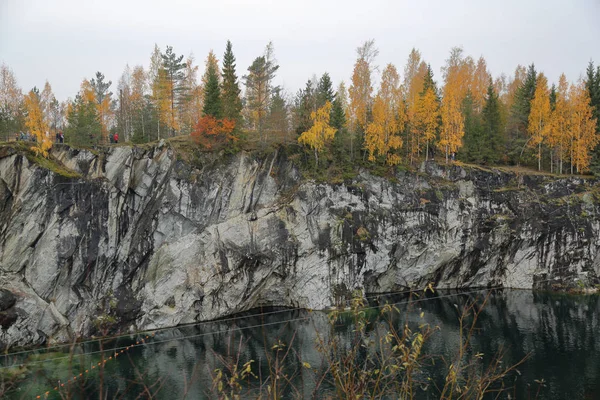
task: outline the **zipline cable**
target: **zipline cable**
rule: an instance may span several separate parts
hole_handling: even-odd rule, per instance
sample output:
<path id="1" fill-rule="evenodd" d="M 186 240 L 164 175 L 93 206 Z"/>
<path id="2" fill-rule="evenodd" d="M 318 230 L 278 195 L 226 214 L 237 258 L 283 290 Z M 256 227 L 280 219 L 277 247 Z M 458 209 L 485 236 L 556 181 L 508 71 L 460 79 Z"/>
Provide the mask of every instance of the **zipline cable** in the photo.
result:
<path id="1" fill-rule="evenodd" d="M 159 344 L 188 339 L 192 339 L 205 336 L 224 333 L 240 331 L 274 325 L 307 320 L 312 318 L 309 316 L 296 318 L 266 323 L 262 323 L 248 326 L 201 333 L 197 334 L 152 341 L 147 343 L 142 339 L 142 343 L 138 343 L 127 346 L 116 347 L 114 348 L 82 353 L 75 355 L 57 357 L 23 363 L 18 363 L 7 366 L 0 366 L 0 370 L 11 368 L 21 365 L 35 365 L 53 361 L 84 357 L 104 353 L 110 354 L 124 349 L 128 350 L 135 347 L 139 347 L 144 345 Z M 404 303 L 411 304 L 440 299 L 467 295 L 487 291 L 491 291 L 504 288 L 501 286 L 480 289 L 472 291 L 456 293 L 412 300 L 407 302 L 404 300 L 392 303 L 388 303 L 380 305 L 360 308 L 361 311 L 373 310 L 382 308 L 389 305 L 398 305 Z M 146 332 L 154 336 L 158 330 Z"/>

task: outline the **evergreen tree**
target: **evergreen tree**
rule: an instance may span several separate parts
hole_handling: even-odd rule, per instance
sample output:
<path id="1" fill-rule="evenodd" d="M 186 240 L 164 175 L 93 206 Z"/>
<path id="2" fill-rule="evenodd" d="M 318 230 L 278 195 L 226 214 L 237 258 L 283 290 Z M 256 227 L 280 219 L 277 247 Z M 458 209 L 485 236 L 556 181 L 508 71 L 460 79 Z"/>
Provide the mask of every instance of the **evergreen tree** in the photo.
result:
<path id="1" fill-rule="evenodd" d="M 316 89 L 316 108 L 321 108 L 328 101 L 332 103 L 334 99 L 334 92 L 332 83 L 329 75 L 326 71 L 320 79 Z"/>
<path id="2" fill-rule="evenodd" d="M 294 110 L 294 129 L 297 135 L 300 135 L 304 132 L 309 130 L 312 125 L 311 114 L 312 112 L 316 111 L 316 96 L 312 81 L 308 80 L 304 89 L 299 90 L 296 96 Z"/>
<path id="3" fill-rule="evenodd" d="M 598 130 L 600 133 L 600 65 L 595 71 L 593 61 L 590 61 L 586 70 L 585 86 L 588 92 L 591 101 L 591 105 L 593 110 L 593 118 L 597 118 L 596 119 Z"/>
<path id="4" fill-rule="evenodd" d="M 493 82 L 490 80 L 487 93 L 487 98 L 482 113 L 482 142 L 481 149 L 484 162 L 497 163 L 502 157 L 503 146 L 501 133 L 503 129 L 499 98 L 494 89 Z"/>
<path id="5" fill-rule="evenodd" d="M 289 132 L 288 107 L 285 99 L 282 94 L 282 90 L 280 88 L 276 88 L 273 93 L 269 110 L 267 121 L 268 130 L 272 131 L 270 136 L 280 143 L 288 143 L 291 139 L 288 134 Z"/>
<path id="6" fill-rule="evenodd" d="M 424 77 L 423 88 L 420 94 L 421 96 L 425 94 L 426 91 L 430 88 L 432 88 L 436 97 L 439 103 L 440 100 L 439 93 L 438 87 L 437 89 L 437 84 L 433 79 L 433 72 L 430 65 L 428 63 L 426 73 Z"/>
<path id="7" fill-rule="evenodd" d="M 510 118 L 513 129 L 509 132 L 507 153 L 511 162 L 517 164 L 521 163 L 521 156 L 526 148 L 526 144 L 528 139 L 527 134 L 529 117 L 531 106 L 531 102 L 535 94 L 537 79 L 537 73 L 535 69 L 535 65 L 531 64 L 528 68 L 523 82 L 516 92 L 514 102 L 512 106 Z"/>
<path id="8" fill-rule="evenodd" d="M 204 99 L 203 112 L 204 116 L 211 116 L 219 120 L 222 116 L 222 111 L 221 94 L 218 74 L 215 67 L 212 63 L 207 63 L 206 82 L 204 90 Z"/>
<path id="9" fill-rule="evenodd" d="M 553 83 L 551 87 L 550 94 L 550 102 L 551 110 L 554 111 L 556 104 L 557 95 L 556 90 L 556 85 Z"/>
<path id="10" fill-rule="evenodd" d="M 469 89 L 462 103 L 462 112 L 464 119 L 464 147 L 459 158 L 471 162 L 481 163 L 482 159 L 482 125 L 480 116 L 475 112 L 473 96 Z"/>
<path id="11" fill-rule="evenodd" d="M 102 128 L 96 106 L 93 102 L 86 101 L 78 94 L 70 106 L 70 111 L 68 115 L 68 125 L 65 131 L 65 138 L 68 143 L 80 146 L 91 146 L 99 143 L 102 133 Z"/>
<path id="12" fill-rule="evenodd" d="M 340 99 L 336 96 L 332 103 L 332 110 L 331 115 L 330 124 L 339 131 L 345 127 L 346 123 L 346 118 L 342 103 Z"/>
<path id="13" fill-rule="evenodd" d="M 242 119 L 241 115 L 242 103 L 240 96 L 241 91 L 236 73 L 236 60 L 232 50 L 232 44 L 228 39 L 223 60 L 222 77 L 222 105 L 223 117 L 234 120 L 238 129 L 241 128 Z"/>
<path id="14" fill-rule="evenodd" d="M 600 65 L 594 71 L 594 65 L 591 60 L 586 70 L 585 86 L 590 98 L 590 104 L 592 108 L 592 117 L 596 119 L 596 129 L 600 134 Z M 593 150 L 592 159 L 590 165 L 590 170 L 596 175 L 600 175 L 600 146 L 598 146 Z"/>
<path id="15" fill-rule="evenodd" d="M 265 118 L 268 114 L 272 94 L 278 87 L 273 87 L 272 82 L 279 67 L 273 57 L 273 48 L 272 43 L 269 43 L 265 51 L 265 55 L 256 58 L 248 69 L 249 73 L 243 77 L 246 87 L 246 104 L 250 117 L 251 128 L 258 132 L 260 142 L 263 142 L 266 137 L 263 133 L 264 123 Z"/>

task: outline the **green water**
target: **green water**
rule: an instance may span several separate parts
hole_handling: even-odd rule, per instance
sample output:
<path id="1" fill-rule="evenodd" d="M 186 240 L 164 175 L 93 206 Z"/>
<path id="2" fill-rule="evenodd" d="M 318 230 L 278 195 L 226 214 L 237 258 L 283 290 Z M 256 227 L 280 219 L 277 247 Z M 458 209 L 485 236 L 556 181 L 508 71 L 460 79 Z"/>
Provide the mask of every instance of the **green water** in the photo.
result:
<path id="1" fill-rule="evenodd" d="M 286 311 L 269 309 L 262 315 L 240 315 L 233 319 L 159 331 L 144 344 L 133 347 L 106 362 L 101 379 L 97 368 L 92 369 L 100 360 L 99 344 L 93 342 L 76 347 L 69 356 L 69 348 L 44 350 L 3 358 L 2 381 L 5 386 L 16 383 L 5 398 L 35 398 L 49 390 L 48 398 L 57 399 L 68 394 L 75 399 L 97 398 L 101 387 L 108 398 L 135 399 L 146 390 L 156 398 L 176 399 L 186 397 L 192 399 L 215 397 L 215 369 L 252 360 L 251 368 L 254 376 L 241 382 L 241 398 L 255 397 L 261 390 L 264 394 L 276 360 L 281 363 L 283 376 L 277 388 L 281 398 L 320 398 L 336 395 L 329 378 L 317 383 L 328 364 L 315 344 L 318 339 L 337 338 L 341 344 L 350 344 L 357 334 L 352 315 L 342 314 L 331 325 L 327 313 L 300 310 Z M 509 399 L 600 399 L 600 297 L 504 290 L 491 294 L 480 312 L 467 357 L 480 354 L 480 367 L 490 362 L 494 354 L 504 350 L 503 365 L 509 366 L 529 357 L 503 380 L 505 389 L 498 398 Z M 466 294 L 440 293 L 407 305 L 405 296 L 381 296 L 369 299 L 371 308 L 364 314 L 369 320 L 362 340 L 366 343 L 363 358 L 370 355 L 368 342 L 376 342 L 389 328 L 389 324 L 378 320 L 383 303 L 398 303 L 399 313 L 390 323 L 399 330 L 407 323 L 416 330 L 419 325 L 437 328 L 424 346 L 424 352 L 432 357 L 425 362 L 417 377 L 428 384 L 417 385 L 415 399 L 436 399 L 447 372 L 447 361 L 455 358 L 460 343 L 459 320 L 463 307 L 472 302 L 482 305 L 487 292 Z M 114 356 L 115 350 L 134 344 L 141 337 L 126 337 L 103 343 L 104 357 Z M 6 366 L 22 363 L 27 366 L 18 370 Z M 79 377 L 73 382 L 65 383 L 75 376 Z"/>

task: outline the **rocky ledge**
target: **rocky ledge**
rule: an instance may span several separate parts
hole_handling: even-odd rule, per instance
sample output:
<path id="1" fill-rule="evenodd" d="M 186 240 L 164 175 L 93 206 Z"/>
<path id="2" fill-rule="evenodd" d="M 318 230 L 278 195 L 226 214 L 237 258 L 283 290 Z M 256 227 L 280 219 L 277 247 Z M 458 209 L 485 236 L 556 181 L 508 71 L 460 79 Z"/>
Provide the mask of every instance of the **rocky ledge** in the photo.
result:
<path id="1" fill-rule="evenodd" d="M 439 288 L 462 288 L 478 286 L 548 289 L 595 286 L 600 280 L 599 192 L 595 179 L 520 174 L 497 169 L 423 164 L 419 173 L 397 172 L 393 178 L 382 178 L 363 172 L 347 183 L 331 184 L 308 181 L 282 152 L 260 157 L 246 153 L 221 157 L 213 153 L 189 163 L 172 145 L 163 142 L 153 147 L 113 147 L 87 151 L 56 145 L 51 154 L 59 168 L 49 168 L 16 148 L 0 147 L 0 343 L 3 347 L 67 341 L 96 334 L 163 327 L 211 319 L 265 305 L 321 309 L 344 302 L 355 288 L 374 293 L 422 287 L 431 282 Z"/>

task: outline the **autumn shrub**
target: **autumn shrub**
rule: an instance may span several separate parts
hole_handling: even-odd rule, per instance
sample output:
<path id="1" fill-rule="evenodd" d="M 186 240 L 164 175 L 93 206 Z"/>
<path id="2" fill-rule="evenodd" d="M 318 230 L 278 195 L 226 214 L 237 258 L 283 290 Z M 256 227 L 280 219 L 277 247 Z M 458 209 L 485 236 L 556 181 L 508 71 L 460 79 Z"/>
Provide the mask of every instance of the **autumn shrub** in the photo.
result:
<path id="1" fill-rule="evenodd" d="M 210 115 L 206 115 L 199 120 L 191 134 L 193 139 L 207 150 L 218 150 L 237 141 L 237 137 L 232 134 L 235 128 L 235 121 L 226 118 L 218 119 Z"/>

